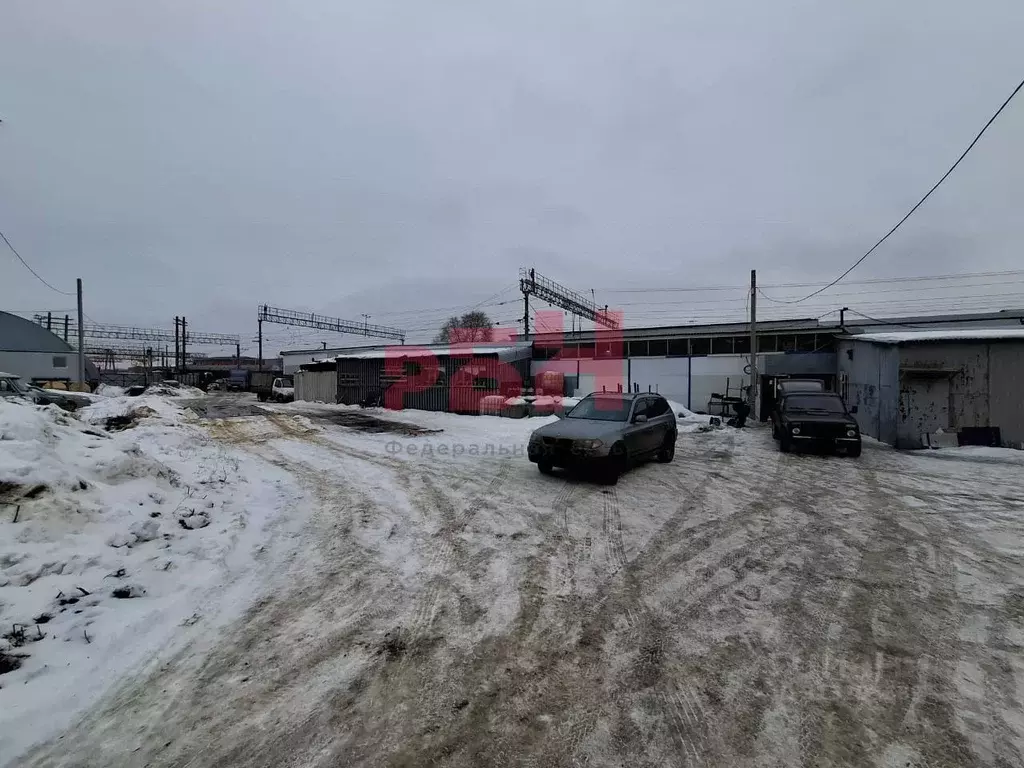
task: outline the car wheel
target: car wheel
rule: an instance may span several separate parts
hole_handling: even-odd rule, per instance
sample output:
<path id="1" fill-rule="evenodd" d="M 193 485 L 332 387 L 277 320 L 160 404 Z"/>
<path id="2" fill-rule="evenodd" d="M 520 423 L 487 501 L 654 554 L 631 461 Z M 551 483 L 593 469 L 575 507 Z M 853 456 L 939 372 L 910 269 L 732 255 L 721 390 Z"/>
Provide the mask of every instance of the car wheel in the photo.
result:
<path id="1" fill-rule="evenodd" d="M 613 485 L 617 484 L 619 477 L 627 469 L 628 457 L 625 446 L 623 443 L 617 443 L 610 449 L 607 461 L 602 474 L 602 479 L 605 484 L 609 485 Z"/>
<path id="2" fill-rule="evenodd" d="M 548 475 L 552 473 L 553 469 L 553 465 L 548 461 L 538 461 L 538 468 L 541 474 Z"/>
<path id="3" fill-rule="evenodd" d="M 657 456 L 657 460 L 662 463 L 669 463 L 673 461 L 676 442 L 676 433 L 670 431 L 666 436 L 661 447 L 658 452 Z"/>

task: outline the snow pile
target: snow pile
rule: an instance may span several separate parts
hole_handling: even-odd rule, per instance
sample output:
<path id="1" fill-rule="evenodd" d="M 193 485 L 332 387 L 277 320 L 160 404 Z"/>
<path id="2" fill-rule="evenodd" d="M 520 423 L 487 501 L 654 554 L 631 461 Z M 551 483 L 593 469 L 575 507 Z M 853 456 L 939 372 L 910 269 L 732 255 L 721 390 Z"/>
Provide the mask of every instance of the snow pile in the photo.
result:
<path id="1" fill-rule="evenodd" d="M 194 398 L 202 397 L 206 394 L 200 389 L 171 380 L 167 380 L 159 383 L 148 386 L 145 391 L 145 395 L 165 397 Z"/>
<path id="2" fill-rule="evenodd" d="M 179 407 L 158 397 L 110 398 L 78 411 L 83 421 L 55 407 L 0 400 L 0 659 L 15 659 L 0 666 L 0 755 L 10 758 L 66 726 L 124 673 L 157 658 L 193 632 L 205 632 L 245 610 L 255 585 L 266 579 L 256 566 L 257 550 L 268 544 L 266 527 L 301 494 L 288 473 L 215 442 L 187 422 Z M 96 425 L 130 407 L 149 410 L 132 428 L 110 432 Z"/>
<path id="3" fill-rule="evenodd" d="M 124 388 L 106 384 L 102 384 L 96 389 L 95 394 L 104 397 L 119 397 L 125 395 L 125 390 Z"/>
<path id="4" fill-rule="evenodd" d="M 684 406 L 674 401 L 669 400 L 668 403 L 674 414 L 676 415 L 678 432 L 684 433 L 704 431 L 720 425 L 722 419 L 705 414 L 698 414 L 691 411 Z M 713 418 L 717 420 L 718 424 L 713 421 Z"/>
<path id="5" fill-rule="evenodd" d="M 105 425 L 109 419 L 122 417 L 129 418 L 136 416 L 139 420 L 154 416 L 167 423 L 178 423 L 184 418 L 183 411 L 179 405 L 162 396 L 147 394 L 135 397 L 121 396 L 106 398 L 78 410 L 76 414 L 81 420 L 94 425 Z"/>
<path id="6" fill-rule="evenodd" d="M 54 405 L 40 406 L 14 401 L 0 401 L 0 482 L 14 487 L 8 493 L 15 498 L 27 493 L 39 492 L 38 486 L 57 492 L 75 492 L 86 490 L 94 480 L 111 482 L 123 477 L 140 477 L 163 472 L 162 468 L 153 462 L 148 461 L 137 452 L 112 447 L 109 435 L 89 428 L 74 417 Z"/>

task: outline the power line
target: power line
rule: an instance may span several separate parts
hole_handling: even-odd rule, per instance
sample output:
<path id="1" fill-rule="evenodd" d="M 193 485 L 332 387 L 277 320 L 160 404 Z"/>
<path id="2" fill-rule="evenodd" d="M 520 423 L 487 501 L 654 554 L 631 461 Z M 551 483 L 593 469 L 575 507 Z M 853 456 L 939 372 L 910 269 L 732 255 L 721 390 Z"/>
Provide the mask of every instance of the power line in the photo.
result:
<path id="1" fill-rule="evenodd" d="M 1005 270 L 968 273 L 863 279 L 846 281 L 846 285 L 865 285 L 910 282 L 959 280 L 985 277 L 1024 276 L 1024 270 Z M 745 291 L 749 293 L 749 286 L 740 285 L 726 286 L 658 287 L 602 290 L 603 293 L 665 293 L 688 292 L 704 293 L 710 291 Z M 828 285 L 822 281 L 816 282 L 793 282 L 765 283 L 761 288 L 810 288 Z"/>
<path id="2" fill-rule="evenodd" d="M 920 328 L 933 329 L 934 331 L 934 326 L 927 326 L 904 323 L 881 319 L 870 316 L 848 307 L 846 310 L 858 316 L 877 323 L 902 327 L 922 329 Z"/>
<path id="3" fill-rule="evenodd" d="M 28 271 L 47 287 L 60 294 L 66 296 L 75 296 L 76 292 L 68 292 L 62 291 L 52 285 L 39 275 L 25 260 L 10 242 L 4 233 L 0 230 L 0 237 L 11 251 Z"/>
<path id="4" fill-rule="evenodd" d="M 936 183 L 900 221 L 893 227 L 863 255 L 846 270 L 831 282 L 819 289 L 798 300 L 779 302 L 793 304 L 800 303 L 821 293 L 838 283 L 855 269 L 864 261 L 907 221 L 954 171 L 973 148 L 1010 102 L 1024 86 L 1024 80 L 1022 80 L 1002 104 L 955 162 Z"/>

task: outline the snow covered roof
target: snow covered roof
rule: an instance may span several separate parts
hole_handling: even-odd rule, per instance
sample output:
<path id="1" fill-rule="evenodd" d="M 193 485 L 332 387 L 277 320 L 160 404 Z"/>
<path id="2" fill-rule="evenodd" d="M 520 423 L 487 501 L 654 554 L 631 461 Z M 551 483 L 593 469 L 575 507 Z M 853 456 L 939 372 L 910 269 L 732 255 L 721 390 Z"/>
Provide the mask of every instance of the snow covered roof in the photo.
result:
<path id="1" fill-rule="evenodd" d="M 912 342 L 970 340 L 1008 340 L 1017 339 L 1024 340 L 1024 327 L 1009 327 L 1003 328 L 924 330 L 912 330 L 897 332 L 871 333 L 865 333 L 853 335 L 845 338 L 882 344 L 896 344 Z"/>
<path id="2" fill-rule="evenodd" d="M 410 358 L 434 356 L 438 357 L 451 356 L 462 357 L 472 355 L 497 355 L 499 359 L 507 361 L 531 356 L 532 352 L 532 343 L 528 342 L 511 343 L 462 345 L 434 345 L 426 346 L 410 345 L 406 347 L 395 345 L 350 352 L 317 360 L 314 362 L 330 362 L 339 360 L 396 358 L 403 357 Z"/>

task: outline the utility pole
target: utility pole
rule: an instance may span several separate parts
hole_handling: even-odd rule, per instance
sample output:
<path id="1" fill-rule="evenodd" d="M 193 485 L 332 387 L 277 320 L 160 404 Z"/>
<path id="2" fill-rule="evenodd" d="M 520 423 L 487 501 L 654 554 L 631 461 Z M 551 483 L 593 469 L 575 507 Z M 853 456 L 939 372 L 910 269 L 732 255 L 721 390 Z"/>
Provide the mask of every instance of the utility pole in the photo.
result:
<path id="1" fill-rule="evenodd" d="M 368 329 L 368 320 L 370 317 L 370 315 L 365 313 L 361 313 L 361 315 L 364 319 L 364 329 Z"/>
<path id="2" fill-rule="evenodd" d="M 528 342 L 530 333 L 529 316 L 529 294 L 524 292 L 524 317 L 523 321 L 524 325 L 524 340 Z"/>
<path id="3" fill-rule="evenodd" d="M 840 308 L 840 330 L 845 332 L 845 313 L 850 308 L 846 307 Z"/>
<path id="4" fill-rule="evenodd" d="M 180 360 L 180 337 L 179 335 L 180 319 L 177 315 L 174 319 L 175 327 L 175 345 L 174 368 L 175 374 L 179 370 Z"/>
<path id="5" fill-rule="evenodd" d="M 263 336 L 262 329 L 263 321 L 262 317 L 258 317 L 258 370 L 262 371 L 263 367 Z"/>
<path id="6" fill-rule="evenodd" d="M 181 316 L 181 369 L 183 373 L 187 370 L 186 354 L 187 346 L 187 324 L 185 316 Z"/>
<path id="7" fill-rule="evenodd" d="M 48 311 L 47 313 L 46 326 L 47 331 L 52 331 L 52 313 Z"/>
<path id="8" fill-rule="evenodd" d="M 77 278 L 77 304 L 78 326 L 78 380 L 80 384 L 84 386 L 86 381 L 84 330 L 83 289 L 82 278 Z"/>
<path id="9" fill-rule="evenodd" d="M 756 270 L 751 270 L 750 295 L 750 343 L 751 347 L 750 358 L 750 386 L 749 403 L 751 410 L 751 417 L 756 421 L 760 420 L 756 410 L 757 400 L 757 391 L 759 380 L 757 362 L 757 342 L 756 309 L 757 290 L 756 277 Z"/>
<path id="10" fill-rule="evenodd" d="M 70 321 L 69 315 L 65 315 L 63 338 L 66 343 L 68 341 L 69 329 L 69 319 Z"/>
<path id="11" fill-rule="evenodd" d="M 236 367 L 241 369 L 240 343 L 236 345 Z"/>

